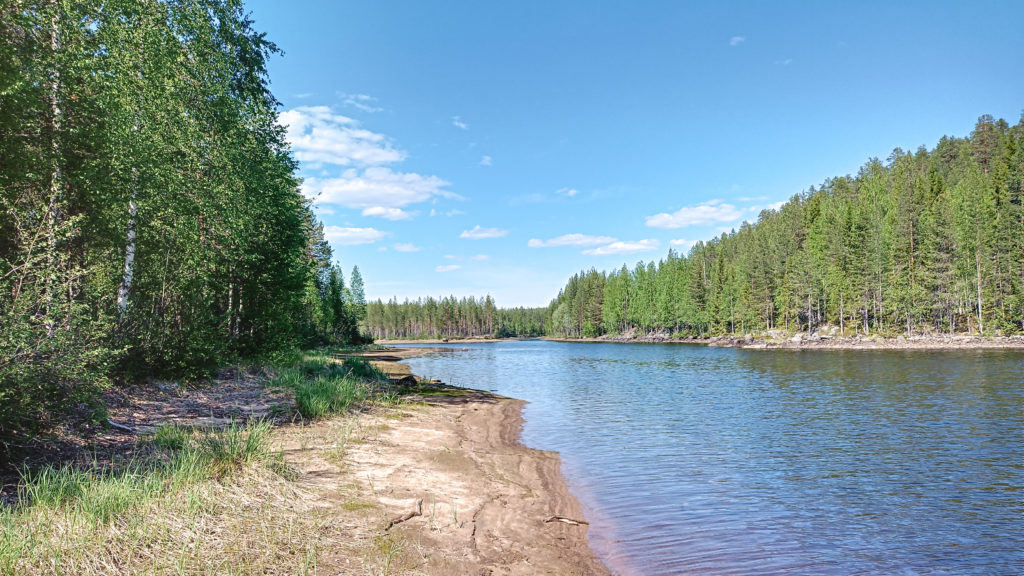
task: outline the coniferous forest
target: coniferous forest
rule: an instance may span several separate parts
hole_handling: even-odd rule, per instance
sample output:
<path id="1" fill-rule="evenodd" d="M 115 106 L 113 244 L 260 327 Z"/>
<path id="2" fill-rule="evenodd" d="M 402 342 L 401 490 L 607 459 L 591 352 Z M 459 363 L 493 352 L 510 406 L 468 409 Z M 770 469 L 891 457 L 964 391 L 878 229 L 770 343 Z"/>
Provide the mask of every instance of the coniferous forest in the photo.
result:
<path id="1" fill-rule="evenodd" d="M 267 87 L 266 58 L 278 49 L 253 28 L 238 0 L 149 0 L 79 1 L 2 2 L 0 10 L 0 242 L 0 428 L 39 424 L 70 409 L 94 405 L 99 390 L 113 381 L 150 375 L 199 376 L 235 359 L 264 356 L 293 347 L 358 339 L 356 320 L 361 314 L 361 289 L 348 291 L 319 225 L 299 191 L 296 166 L 277 121 L 277 102 Z"/>
<path id="2" fill-rule="evenodd" d="M 365 330 L 376 339 L 427 339 L 485 337 L 532 337 L 544 335 L 545 308 L 497 308 L 494 300 L 489 295 L 484 298 L 465 297 L 458 299 L 453 296 L 436 299 L 432 297 L 399 303 L 395 298 L 385 303 L 380 300 L 369 303 L 366 308 Z"/>
<path id="3" fill-rule="evenodd" d="M 684 256 L 671 251 L 664 260 L 608 272 L 588 271 L 573 276 L 549 307 L 546 325 L 549 335 L 569 338 L 654 332 L 687 338 L 750 333 L 813 331 L 828 324 L 846 335 L 908 335 L 934 333 L 1002 335 L 1024 333 L 1024 119 L 1015 126 L 983 115 L 968 138 L 944 137 L 933 150 L 895 151 L 884 161 L 870 159 L 855 176 L 835 177 L 794 197 L 777 210 L 763 210 L 757 222 L 695 246 Z"/>

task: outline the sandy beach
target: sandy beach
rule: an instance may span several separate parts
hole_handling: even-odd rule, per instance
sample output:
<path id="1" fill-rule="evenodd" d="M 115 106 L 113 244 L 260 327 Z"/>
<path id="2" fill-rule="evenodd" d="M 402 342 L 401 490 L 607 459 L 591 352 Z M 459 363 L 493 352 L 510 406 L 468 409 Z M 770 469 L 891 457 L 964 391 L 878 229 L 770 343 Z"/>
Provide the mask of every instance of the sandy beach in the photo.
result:
<path id="1" fill-rule="evenodd" d="M 346 486 L 344 501 L 366 503 L 343 512 L 358 541 L 385 538 L 400 542 L 390 564 L 390 574 L 454 574 L 608 574 L 586 544 L 587 526 L 548 520 L 554 516 L 582 520 L 580 505 L 570 494 L 561 475 L 558 454 L 526 448 L 519 443 L 522 402 L 476 391 L 456 391 L 358 415 L 355 421 L 340 467 L 310 450 L 294 461 L 306 478 L 315 478 L 328 496 L 334 486 Z M 330 573 L 345 573 L 352 561 L 341 554 L 320 564 Z M 384 531 L 385 526 L 414 512 L 418 513 Z"/>

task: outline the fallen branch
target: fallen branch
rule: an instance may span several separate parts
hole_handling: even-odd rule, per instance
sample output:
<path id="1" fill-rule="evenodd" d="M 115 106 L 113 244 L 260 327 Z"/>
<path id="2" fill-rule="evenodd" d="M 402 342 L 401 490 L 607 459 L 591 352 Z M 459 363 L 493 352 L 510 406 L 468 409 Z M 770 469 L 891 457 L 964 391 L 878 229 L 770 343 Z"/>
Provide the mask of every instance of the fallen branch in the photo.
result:
<path id="1" fill-rule="evenodd" d="M 135 433 L 137 431 L 131 427 L 126 425 L 120 424 L 108 418 L 107 421 L 110 426 L 116 429 L 131 433 Z"/>
<path id="2" fill-rule="evenodd" d="M 406 521 L 414 517 L 422 515 L 422 499 L 418 499 L 416 503 L 416 508 L 413 510 L 395 518 L 389 520 L 385 528 L 385 531 L 389 530 L 393 526 Z"/>
<path id="3" fill-rule="evenodd" d="M 543 521 L 546 523 L 555 522 L 559 522 L 571 525 L 589 525 L 588 521 L 582 520 L 578 520 L 565 517 L 561 516 L 552 516 L 547 519 Z"/>

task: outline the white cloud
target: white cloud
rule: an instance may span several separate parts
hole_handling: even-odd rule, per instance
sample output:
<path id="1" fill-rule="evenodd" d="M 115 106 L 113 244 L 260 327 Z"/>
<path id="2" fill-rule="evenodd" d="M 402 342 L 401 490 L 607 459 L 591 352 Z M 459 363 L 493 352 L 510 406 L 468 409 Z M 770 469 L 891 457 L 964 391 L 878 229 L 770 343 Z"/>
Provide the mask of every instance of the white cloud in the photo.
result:
<path id="1" fill-rule="evenodd" d="M 457 270 L 461 268 L 461 266 L 452 264 L 454 265 L 447 265 L 437 266 L 435 269 L 436 272 L 451 272 Z"/>
<path id="2" fill-rule="evenodd" d="M 338 165 L 377 165 L 403 161 L 407 155 L 404 151 L 394 148 L 389 137 L 361 128 L 356 120 L 334 113 L 326 106 L 297 107 L 284 112 L 279 116 L 279 123 L 286 128 L 286 136 L 298 160 L 304 162 L 319 162 Z"/>
<path id="3" fill-rule="evenodd" d="M 562 188 L 556 191 L 557 194 L 566 195 L 570 197 L 573 197 L 578 194 L 578 190 L 573 188 Z"/>
<path id="4" fill-rule="evenodd" d="M 792 59 L 786 59 L 773 61 L 775 65 L 784 66 L 788 66 L 792 63 Z"/>
<path id="5" fill-rule="evenodd" d="M 405 211 L 399 208 L 390 208 L 378 206 L 366 208 L 362 212 L 362 216 L 372 216 L 379 217 L 394 221 L 411 219 L 414 213 Z"/>
<path id="6" fill-rule="evenodd" d="M 656 239 L 644 239 L 638 241 L 628 242 L 616 241 L 605 246 L 583 251 L 583 254 L 590 255 L 610 255 L 627 254 L 646 251 L 650 251 L 658 248 L 660 244 Z"/>
<path id="7" fill-rule="evenodd" d="M 456 209 L 452 209 L 454 210 L 447 211 L 444 216 L 451 217 L 458 215 L 464 214 L 464 212 L 460 210 Z"/>
<path id="8" fill-rule="evenodd" d="M 479 162 L 480 167 L 481 166 L 492 166 L 492 157 L 488 155 L 484 155 Z"/>
<path id="9" fill-rule="evenodd" d="M 485 239 L 502 237 L 507 235 L 508 231 L 496 228 L 483 228 L 477 224 L 473 229 L 464 231 L 460 234 L 460 238 L 469 239 Z"/>
<path id="10" fill-rule="evenodd" d="M 742 43 L 746 41 L 745 37 L 741 36 L 733 36 L 735 37 L 731 37 L 729 41 L 729 45 L 734 47 L 737 46 Z"/>
<path id="11" fill-rule="evenodd" d="M 393 247 L 396 251 L 401 252 L 408 253 L 417 252 L 421 250 L 421 248 L 411 243 L 396 243 Z"/>
<path id="12" fill-rule="evenodd" d="M 780 201 L 778 202 L 772 203 L 766 206 L 764 205 L 758 205 L 750 206 L 747 210 L 752 213 L 759 214 L 763 210 L 778 210 L 788 202 L 786 201 Z"/>
<path id="13" fill-rule="evenodd" d="M 410 204 L 427 201 L 436 196 L 448 198 L 459 198 L 459 196 L 444 189 L 450 183 L 435 176 L 425 176 L 414 173 L 395 172 L 385 167 L 371 167 L 364 170 L 348 169 L 338 178 L 307 178 L 302 186 L 304 195 L 315 200 L 319 204 L 337 204 L 359 209 L 386 208 L 400 208 Z"/>
<path id="14" fill-rule="evenodd" d="M 382 239 L 388 235 L 386 232 L 380 231 L 373 228 L 363 228 L 341 227 L 332 225 L 324 227 L 324 237 L 329 243 L 345 246 L 365 244 L 370 244 Z"/>
<path id="15" fill-rule="evenodd" d="M 364 94 L 340 94 L 339 96 L 343 99 L 343 103 L 347 106 L 353 107 L 365 112 L 372 113 L 383 111 L 384 109 L 376 105 L 377 99 L 371 96 Z"/>
<path id="16" fill-rule="evenodd" d="M 462 130 L 469 130 L 469 126 L 462 120 L 460 116 L 452 116 L 452 122 L 453 126 L 460 128 Z"/>
<path id="17" fill-rule="evenodd" d="M 673 246 L 681 248 L 683 250 L 688 250 L 694 246 L 698 241 L 696 240 L 678 239 L 674 239 L 669 242 Z"/>
<path id="18" fill-rule="evenodd" d="M 742 216 L 742 212 L 733 205 L 724 203 L 720 200 L 713 200 L 694 206 L 684 207 L 673 213 L 662 213 L 647 217 L 646 222 L 647 226 L 659 228 L 678 228 L 695 225 L 722 222 L 729 222 L 737 220 Z"/>
<path id="19" fill-rule="evenodd" d="M 575 234 L 567 234 L 544 241 L 537 239 L 530 239 L 528 243 L 528 247 L 537 248 L 563 246 L 591 246 L 615 242 L 617 239 L 613 237 L 603 236 L 595 236 L 573 233 Z"/>
<path id="20" fill-rule="evenodd" d="M 473 256 L 472 259 L 478 261 L 486 261 L 490 259 L 490 255 L 481 254 L 480 254 Z"/>
<path id="21" fill-rule="evenodd" d="M 462 258 L 458 256 L 449 254 L 442 256 L 446 259 L 451 260 L 461 260 Z"/>

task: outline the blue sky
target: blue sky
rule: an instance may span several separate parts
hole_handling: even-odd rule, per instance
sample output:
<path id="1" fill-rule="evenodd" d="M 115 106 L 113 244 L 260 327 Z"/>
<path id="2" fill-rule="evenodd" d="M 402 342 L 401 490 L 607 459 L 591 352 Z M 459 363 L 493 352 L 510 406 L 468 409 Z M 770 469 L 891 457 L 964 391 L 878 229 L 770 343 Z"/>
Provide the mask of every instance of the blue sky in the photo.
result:
<path id="1" fill-rule="evenodd" d="M 943 135 L 967 136 L 979 115 L 990 114 L 1016 124 L 1024 107 L 1024 32 L 1024 2 L 597 2 L 311 1 L 249 0 L 246 5 L 258 29 L 285 52 L 270 61 L 271 80 L 305 183 L 343 267 L 360 266 L 369 298 L 492 294 L 500 306 L 545 306 L 575 271 L 662 259 L 671 246 L 685 253 L 693 241 L 711 238 L 829 177 L 853 173 L 870 157 L 886 158 L 894 148 L 933 147 Z"/>

